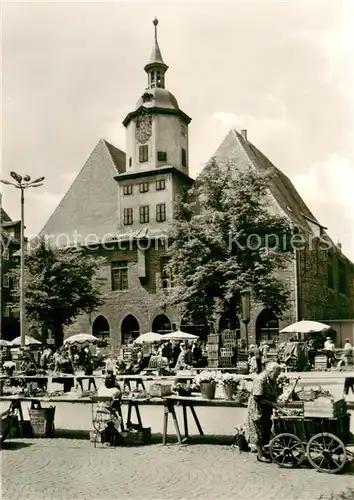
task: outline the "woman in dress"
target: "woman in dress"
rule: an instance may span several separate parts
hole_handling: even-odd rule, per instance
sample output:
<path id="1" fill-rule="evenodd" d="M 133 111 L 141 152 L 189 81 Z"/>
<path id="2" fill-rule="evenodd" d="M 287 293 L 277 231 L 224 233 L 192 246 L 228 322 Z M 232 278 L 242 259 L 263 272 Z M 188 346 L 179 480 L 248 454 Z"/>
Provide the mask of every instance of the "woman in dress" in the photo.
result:
<path id="1" fill-rule="evenodd" d="M 257 451 L 257 459 L 261 462 L 271 462 L 264 454 L 264 447 L 269 444 L 271 431 L 271 418 L 273 409 L 279 409 L 276 403 L 277 397 L 277 385 L 276 380 L 281 372 L 281 368 L 278 363 L 272 362 L 268 363 L 264 371 L 256 376 L 248 402 L 247 418 L 245 428 L 245 432 L 246 438 L 251 447 L 256 447 Z"/>

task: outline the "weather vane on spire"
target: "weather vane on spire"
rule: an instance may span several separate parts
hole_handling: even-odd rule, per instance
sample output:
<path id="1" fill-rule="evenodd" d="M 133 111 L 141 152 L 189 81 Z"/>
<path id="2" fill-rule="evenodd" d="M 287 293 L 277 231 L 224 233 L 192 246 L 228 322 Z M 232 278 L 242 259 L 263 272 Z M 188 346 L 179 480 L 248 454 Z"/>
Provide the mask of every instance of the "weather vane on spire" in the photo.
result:
<path id="1" fill-rule="evenodd" d="M 154 21 L 153 19 L 153 24 L 155 28 L 155 39 L 157 39 L 157 26 L 159 22 L 157 18 L 155 17 Z"/>

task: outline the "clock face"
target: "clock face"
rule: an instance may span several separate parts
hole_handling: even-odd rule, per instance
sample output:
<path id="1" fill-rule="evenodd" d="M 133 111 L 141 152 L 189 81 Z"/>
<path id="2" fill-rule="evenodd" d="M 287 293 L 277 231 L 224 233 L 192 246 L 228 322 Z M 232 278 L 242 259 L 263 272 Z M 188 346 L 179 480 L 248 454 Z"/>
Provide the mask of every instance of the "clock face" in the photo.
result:
<path id="1" fill-rule="evenodd" d="M 152 119 L 151 115 L 145 113 L 137 117 L 136 126 L 136 139 L 140 142 L 146 142 L 150 137 L 152 133 Z"/>

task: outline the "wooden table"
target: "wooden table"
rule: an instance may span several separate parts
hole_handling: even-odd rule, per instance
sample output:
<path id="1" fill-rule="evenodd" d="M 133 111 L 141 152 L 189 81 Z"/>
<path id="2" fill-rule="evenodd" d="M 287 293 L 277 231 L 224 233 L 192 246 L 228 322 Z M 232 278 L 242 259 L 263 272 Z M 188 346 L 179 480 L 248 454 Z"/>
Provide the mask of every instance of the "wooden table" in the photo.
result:
<path id="1" fill-rule="evenodd" d="M 163 437 L 163 445 L 166 445 L 167 438 L 168 420 L 170 413 L 174 423 L 178 443 L 181 444 L 188 439 L 189 435 L 188 424 L 188 416 L 187 409 L 189 409 L 200 435 L 203 436 L 204 434 L 195 409 L 196 406 L 207 407 L 229 407 L 238 408 L 243 407 L 236 401 L 217 398 L 212 400 L 203 398 L 200 396 L 195 396 L 185 397 L 172 395 L 164 398 L 165 403 L 164 408 Z M 182 406 L 184 429 L 184 438 L 182 438 L 175 410 L 175 406 Z"/>

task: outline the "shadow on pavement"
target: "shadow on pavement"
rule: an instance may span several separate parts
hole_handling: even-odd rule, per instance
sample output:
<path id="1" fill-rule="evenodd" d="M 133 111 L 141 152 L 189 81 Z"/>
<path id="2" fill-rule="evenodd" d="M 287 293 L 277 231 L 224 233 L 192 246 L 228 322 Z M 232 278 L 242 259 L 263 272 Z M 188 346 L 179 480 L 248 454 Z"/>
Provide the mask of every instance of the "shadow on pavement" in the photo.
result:
<path id="1" fill-rule="evenodd" d="M 4 450 L 11 450 L 13 451 L 21 449 L 26 448 L 32 445 L 32 443 L 23 442 L 19 441 L 7 441 L 3 443 L 2 442 L 0 450 L 1 449 Z"/>
<path id="2" fill-rule="evenodd" d="M 193 435 L 188 439 L 188 444 L 208 444 L 225 445 L 229 445 L 233 444 L 234 440 L 234 436 L 216 435 L 207 435 L 205 436 Z M 54 438 L 86 440 L 89 440 L 89 431 L 85 430 L 57 429 L 56 428 Z M 153 433 L 151 440 L 151 444 L 162 444 L 162 433 Z M 167 443 L 170 444 L 177 443 L 177 437 L 173 434 L 169 434 L 167 437 Z"/>

